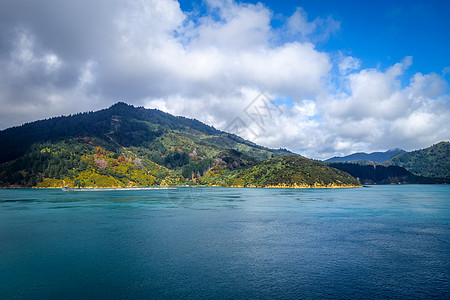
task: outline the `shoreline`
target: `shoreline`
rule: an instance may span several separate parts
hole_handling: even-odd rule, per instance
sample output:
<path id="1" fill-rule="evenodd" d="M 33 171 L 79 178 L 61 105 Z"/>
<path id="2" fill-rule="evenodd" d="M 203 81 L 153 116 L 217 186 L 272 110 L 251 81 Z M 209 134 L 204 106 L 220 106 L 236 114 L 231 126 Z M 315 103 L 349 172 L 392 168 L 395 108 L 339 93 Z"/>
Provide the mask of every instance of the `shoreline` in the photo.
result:
<path id="1" fill-rule="evenodd" d="M 172 186 L 165 186 L 143 187 L 85 187 L 81 188 L 63 187 L 20 187 L 16 186 L 12 187 L 0 187 L 0 189 L 59 189 L 65 191 L 125 191 L 148 190 L 163 190 L 183 188 L 202 187 L 213 187 L 236 188 L 246 188 L 269 189 L 344 189 L 359 188 L 364 186 L 362 185 L 296 185 L 291 186 L 285 185 L 256 186 L 251 185 L 245 186 L 237 186 L 233 185 L 229 186 L 217 185 L 176 185 Z"/>
<path id="2" fill-rule="evenodd" d="M 94 187 L 74 188 L 70 188 L 70 191 L 123 191 L 130 190 L 128 191 L 139 190 L 165 190 L 183 188 L 212 187 L 235 188 L 245 188 L 268 189 L 296 189 L 300 190 L 305 189 L 345 189 L 360 188 L 374 186 L 384 186 L 399 185 L 397 184 L 366 184 L 362 185 L 353 185 L 339 186 L 335 185 L 325 186 L 285 186 L 281 185 L 273 186 L 233 186 L 211 185 L 185 185 L 165 186 L 143 187 Z M 12 190 L 17 189 L 25 189 L 30 190 L 37 189 L 47 189 L 62 190 L 63 187 L 26 187 L 12 186 L 10 187 L 0 187 L 0 190 L 5 189 L 3 190 L 10 189 Z M 400 184 L 403 185 L 447 185 L 449 184 L 441 183 L 436 184 L 428 183 L 412 183 L 410 184 Z"/>
<path id="3" fill-rule="evenodd" d="M 77 188 L 61 187 L 62 191 L 73 191 L 77 192 L 80 191 L 124 191 L 145 190 L 159 190 L 176 189 L 176 187 L 123 187 L 125 188 L 118 187 L 120 188 L 114 187 L 101 187 L 99 188 L 95 187 L 89 188 L 91 187 L 85 188 Z"/>

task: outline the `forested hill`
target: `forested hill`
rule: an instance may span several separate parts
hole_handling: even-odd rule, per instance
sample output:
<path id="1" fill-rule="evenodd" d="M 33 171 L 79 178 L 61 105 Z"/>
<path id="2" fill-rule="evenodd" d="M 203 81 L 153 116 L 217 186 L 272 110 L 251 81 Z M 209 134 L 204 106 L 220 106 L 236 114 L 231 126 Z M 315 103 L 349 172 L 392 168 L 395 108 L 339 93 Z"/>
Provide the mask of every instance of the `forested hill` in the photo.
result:
<path id="1" fill-rule="evenodd" d="M 363 184 L 450 184 L 450 178 L 432 178 L 415 175 L 403 168 L 398 166 L 368 165 L 362 165 L 355 163 L 332 162 L 327 164 L 331 167 L 341 170 L 350 174 L 359 180 Z"/>
<path id="2" fill-rule="evenodd" d="M 48 187 L 73 186 L 90 187 L 174 185 L 189 182 L 193 184 L 220 182 L 226 185 L 226 180 L 202 180 L 204 176 L 214 174 L 215 178 L 222 176 L 221 170 L 228 176 L 235 172 L 243 172 L 271 158 L 293 153 L 283 149 L 275 150 L 262 147 L 235 135 L 217 130 L 196 120 L 171 115 L 155 109 L 146 109 L 119 102 L 109 108 L 98 111 L 54 118 L 30 123 L 0 131 L 0 187 Z M 331 174 L 339 171 L 328 167 L 325 172 L 309 172 L 318 175 L 309 179 L 312 183 L 335 184 L 327 178 L 338 178 Z M 353 180 L 340 180 L 336 185 L 355 185 Z M 258 186 L 250 181 L 249 186 Z"/>
<path id="3" fill-rule="evenodd" d="M 386 162 L 385 165 L 393 165 L 402 167 L 416 175 L 439 178 L 450 178 L 450 142 L 443 141 L 430 147 L 423 149 L 396 155 Z"/>
<path id="4" fill-rule="evenodd" d="M 82 113 L 74 115 L 57 117 L 30 123 L 0 131 L 0 164 L 22 156 L 33 143 L 54 142 L 72 138 L 85 137 L 94 137 L 108 142 L 113 140 L 115 144 L 125 147 L 133 146 L 137 147 L 151 144 L 154 140 L 170 131 L 179 132 L 193 137 L 206 136 L 214 136 L 218 141 L 211 141 L 206 138 L 203 142 L 221 143 L 236 147 L 241 143 L 243 148 L 260 150 L 270 157 L 267 153 L 278 153 L 278 151 L 265 148 L 245 140 L 237 136 L 220 131 L 197 120 L 174 116 L 156 109 L 146 109 L 142 107 L 136 108 L 120 101 L 109 108 L 94 112 Z"/>
<path id="5" fill-rule="evenodd" d="M 254 166 L 238 170 L 231 172 L 227 170 L 218 170 L 209 173 L 200 180 L 205 183 L 222 184 L 230 186 L 276 187 L 323 187 L 332 188 L 346 186 L 357 186 L 361 183 L 356 179 L 346 172 L 335 169 L 317 161 L 294 155 L 287 155 L 263 161 Z"/>

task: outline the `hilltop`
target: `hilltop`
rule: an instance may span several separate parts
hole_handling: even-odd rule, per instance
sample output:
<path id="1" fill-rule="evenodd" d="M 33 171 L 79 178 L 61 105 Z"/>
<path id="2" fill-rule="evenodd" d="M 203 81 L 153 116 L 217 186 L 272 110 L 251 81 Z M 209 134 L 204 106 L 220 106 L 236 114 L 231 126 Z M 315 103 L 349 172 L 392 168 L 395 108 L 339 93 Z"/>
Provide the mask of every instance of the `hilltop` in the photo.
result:
<path id="1" fill-rule="evenodd" d="M 391 166 L 387 166 L 372 164 L 363 165 L 356 163 L 331 162 L 333 163 L 328 163 L 328 166 L 344 171 L 358 179 L 363 184 L 436 184 L 450 184 L 450 178 L 433 178 L 416 175 L 402 167 L 390 165 Z"/>
<path id="2" fill-rule="evenodd" d="M 413 184 L 411 183 L 446 184 L 450 183 L 450 142 L 441 142 L 425 149 L 408 152 L 402 152 L 381 163 L 367 160 L 356 160 L 341 162 L 331 162 L 327 161 L 326 164 L 332 167 L 346 172 L 359 179 L 362 184 L 381 184 L 404 183 Z"/>
<path id="3" fill-rule="evenodd" d="M 428 177 L 441 178 L 450 178 L 450 143 L 447 141 L 443 141 L 427 148 L 405 153 L 399 154 L 393 157 L 384 163 L 384 165 L 393 165 L 402 167 L 416 175 Z"/>
<path id="4" fill-rule="evenodd" d="M 325 160 L 325 162 L 342 162 L 359 161 L 380 162 L 380 163 L 385 161 L 391 158 L 400 153 L 404 153 L 407 151 L 397 148 L 395 149 L 391 149 L 385 152 L 378 152 L 366 153 L 362 152 L 354 153 L 350 155 L 342 157 L 340 157 L 336 156 L 329 159 Z"/>
<path id="5" fill-rule="evenodd" d="M 273 169 L 277 164 L 277 172 L 269 171 L 271 180 L 265 181 L 257 176 L 247 182 L 245 186 L 294 185 L 314 186 L 323 185 L 345 186 L 358 184 L 351 176 L 312 160 L 295 155 L 284 149 L 275 150 L 263 147 L 232 134 L 218 130 L 197 120 L 174 116 L 159 110 L 133 106 L 120 102 L 108 108 L 98 111 L 58 117 L 34 122 L 0 131 L 0 186 L 7 187 L 104 187 L 159 186 L 176 185 L 184 183 L 232 186 L 241 185 L 227 179 L 234 178 L 238 180 L 247 177 L 248 172 L 265 169 Z M 283 161 L 295 161 L 296 169 L 290 164 L 279 165 L 280 161 L 275 159 L 289 154 L 289 158 L 279 158 Z M 308 166 L 308 175 L 303 174 L 299 166 Z M 309 179 L 300 181 L 300 174 Z"/>
<path id="6" fill-rule="evenodd" d="M 357 186 L 361 184 L 358 181 L 346 172 L 340 171 L 325 165 L 320 162 L 295 155 L 286 155 L 280 157 L 272 158 L 264 161 L 254 166 L 232 172 L 225 170 L 219 170 L 208 173 L 202 180 L 204 183 L 216 185 L 262 187 L 327 187 L 329 188 L 347 186 Z"/>

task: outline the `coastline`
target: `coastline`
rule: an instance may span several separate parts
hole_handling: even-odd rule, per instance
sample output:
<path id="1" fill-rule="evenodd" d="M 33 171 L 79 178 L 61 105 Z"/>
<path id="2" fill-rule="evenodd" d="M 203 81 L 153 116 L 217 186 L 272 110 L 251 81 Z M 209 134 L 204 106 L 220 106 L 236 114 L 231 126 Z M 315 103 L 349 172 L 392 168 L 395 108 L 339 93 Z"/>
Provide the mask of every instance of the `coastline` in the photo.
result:
<path id="1" fill-rule="evenodd" d="M 76 188 L 62 187 L 61 189 L 64 191 L 114 191 L 118 190 L 121 191 L 125 191 L 146 190 L 159 190 L 176 189 L 176 187 L 123 187 L 125 188 L 118 187 L 120 188 L 112 187 L 99 187 L 101 188 L 96 187 L 80 188 Z"/>
<path id="2" fill-rule="evenodd" d="M 63 186 L 43 187 L 21 187 L 17 186 L 5 187 L 0 187 L 0 189 L 61 189 L 64 191 L 121 191 L 152 190 L 162 190 L 182 188 L 191 187 L 215 187 L 238 188 L 250 188 L 273 189 L 343 189 L 356 188 L 363 187 L 363 185 L 335 185 L 337 184 L 323 185 L 318 184 L 310 185 L 290 185 L 281 184 L 277 185 L 260 186 L 252 185 L 248 185 L 244 186 L 238 185 L 183 185 L 163 186 L 141 187 L 116 187 L 112 186 L 106 187 L 84 187 L 80 188 Z"/>
<path id="3" fill-rule="evenodd" d="M 94 187 L 74 188 L 70 188 L 71 191 L 123 191 L 130 190 L 128 191 L 145 190 L 165 190 L 182 188 L 205 187 L 213 187 L 236 188 L 242 188 L 271 189 L 349 189 L 365 187 L 376 186 L 384 186 L 398 185 L 396 184 L 376 184 L 354 185 L 296 185 L 292 186 L 286 185 L 277 185 L 263 186 L 249 185 L 245 186 L 233 185 L 228 186 L 222 185 L 182 185 L 164 186 L 142 187 Z M 60 186 L 58 187 L 32 187 L 10 186 L 7 187 L 3 186 L 0 190 L 5 189 L 44 189 L 54 189 L 59 190 L 65 188 Z M 448 185 L 444 183 L 435 184 L 427 183 L 423 184 L 419 183 L 412 183 L 410 184 L 401 184 L 402 186 L 407 185 Z"/>

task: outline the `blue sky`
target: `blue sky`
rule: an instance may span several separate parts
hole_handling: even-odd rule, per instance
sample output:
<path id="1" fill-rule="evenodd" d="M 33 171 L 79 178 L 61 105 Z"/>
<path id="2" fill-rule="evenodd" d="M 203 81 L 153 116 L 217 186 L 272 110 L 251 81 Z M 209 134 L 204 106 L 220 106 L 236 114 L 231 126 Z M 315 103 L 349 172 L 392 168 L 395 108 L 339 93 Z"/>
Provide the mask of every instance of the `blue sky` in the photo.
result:
<path id="1" fill-rule="evenodd" d="M 411 1 L 301 1 L 305 10 L 310 11 L 314 16 L 323 14 L 332 16 L 341 22 L 341 31 L 322 47 L 328 51 L 345 50 L 364 61 L 362 67 L 377 67 L 379 63 L 382 67 L 386 67 L 400 60 L 406 56 L 413 56 L 414 62 L 410 70 L 411 73 L 420 72 L 440 72 L 450 65 L 449 51 L 450 47 L 450 40 L 446 33 L 450 28 L 450 18 L 446 17 L 450 10 L 450 1 Z"/>
<path id="2" fill-rule="evenodd" d="M 363 62 L 362 67 L 366 68 L 387 67 L 401 60 L 406 56 L 413 56 L 415 62 L 409 71 L 410 73 L 421 72 L 427 73 L 434 72 L 442 72 L 444 68 L 450 66 L 450 39 L 448 35 L 450 28 L 450 1 L 442 0 L 435 0 L 425 1 L 415 0 L 401 1 L 397 0 L 389 1 L 385 0 L 369 1 L 348 0 L 344 1 L 323 0 L 319 1 L 311 0 L 281 1 L 274 0 L 258 1 L 238 1 L 242 3 L 262 3 L 272 10 L 274 18 L 271 23 L 275 28 L 283 24 L 282 20 L 294 13 L 297 7 L 302 7 L 307 13 L 310 20 L 320 17 L 331 17 L 340 22 L 340 30 L 326 41 L 316 44 L 318 49 L 326 51 L 342 51 L 350 55 L 360 58 Z M 199 9 L 205 14 L 206 6 L 203 2 L 181 0 L 180 5 L 183 10 L 188 11 Z M 445 78 L 450 79 L 450 70 Z"/>
<path id="3" fill-rule="evenodd" d="M 225 131 L 236 119 L 243 126 L 238 134 L 259 144 L 274 148 L 285 148 L 309 157 L 321 159 L 361 151 L 369 152 L 398 148 L 409 150 L 427 147 L 440 141 L 450 139 L 450 95 L 448 85 L 450 78 L 450 40 L 447 35 L 450 28 L 450 1 L 271 1 L 206 0 L 202 1 L 150 0 L 134 1 L 84 0 L 65 2 L 59 0 L 29 1 L 2 0 L 0 7 L 0 129 L 44 118 L 105 108 L 119 101 L 149 108 L 157 108 L 173 114 L 195 118 Z M 261 123 L 255 122 L 255 112 L 265 114 L 261 109 L 270 98 L 280 113 L 272 114 Z"/>

